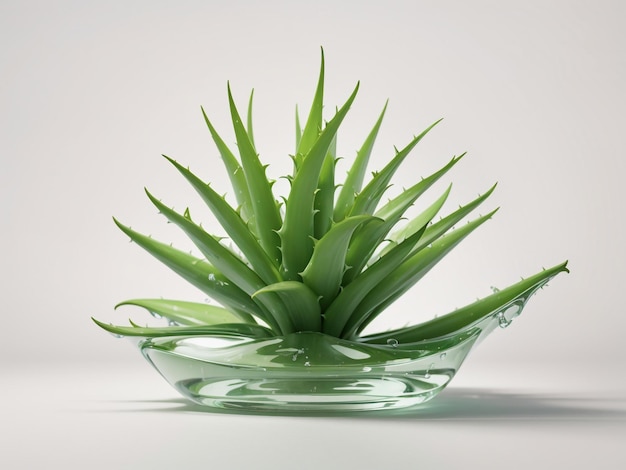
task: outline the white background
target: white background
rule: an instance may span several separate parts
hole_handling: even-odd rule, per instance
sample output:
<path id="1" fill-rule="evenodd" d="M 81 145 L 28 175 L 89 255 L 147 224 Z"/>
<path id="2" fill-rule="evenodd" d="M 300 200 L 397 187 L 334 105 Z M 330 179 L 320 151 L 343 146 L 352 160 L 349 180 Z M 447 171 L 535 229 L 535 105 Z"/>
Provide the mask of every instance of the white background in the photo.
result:
<path id="1" fill-rule="evenodd" d="M 1 453 L 17 469 L 44 457 L 27 452 L 33 446 L 48 450 L 48 457 L 82 466 L 93 457 L 92 468 L 139 467 L 146 461 L 156 468 L 176 460 L 190 462 L 203 455 L 201 442 L 211 441 L 204 461 L 225 464 L 229 452 L 242 464 L 261 454 L 291 458 L 318 445 L 335 449 L 344 468 L 364 462 L 381 465 L 420 459 L 411 446 L 425 443 L 421 462 L 454 466 L 476 450 L 473 463 L 488 454 L 483 442 L 495 439 L 497 462 L 524 463 L 512 456 L 518 440 L 530 440 L 552 461 L 583 466 L 599 450 L 617 463 L 614 428 L 624 432 L 623 333 L 626 322 L 621 300 L 624 261 L 624 152 L 626 44 L 622 25 L 626 10 L 619 1 L 443 1 L 321 2 L 186 1 L 168 2 L 3 1 L 0 5 L 0 171 L 3 329 L 0 363 L 8 380 L 3 404 L 16 424 L 6 425 L 11 451 Z M 214 223 L 191 190 L 160 154 L 169 154 L 208 180 L 221 192 L 228 191 L 227 179 L 199 112 L 202 104 L 229 144 L 234 141 L 227 114 L 226 80 L 243 110 L 251 87 L 255 89 L 255 138 L 272 177 L 289 172 L 294 143 L 294 106 L 298 102 L 304 120 L 317 79 L 320 45 L 326 50 L 326 118 L 346 99 L 358 79 L 362 88 L 339 136 L 339 152 L 350 161 L 388 97 L 390 102 L 370 170 L 382 167 L 392 153 L 437 118 L 446 118 L 411 155 L 396 178 L 392 193 L 443 166 L 454 154 L 469 153 L 424 200 L 428 204 L 452 181 L 454 188 L 444 211 L 452 211 L 498 181 L 497 190 L 481 210 L 502 207 L 495 217 L 459 246 L 421 284 L 394 305 L 378 324 L 382 328 L 430 318 L 490 293 L 490 285 L 502 287 L 569 258 L 571 270 L 535 296 L 512 328 L 494 333 L 471 357 L 451 386 L 419 421 L 317 420 L 208 415 L 176 402 L 177 396 L 129 345 L 116 341 L 93 325 L 89 316 L 121 324 L 136 311 L 112 308 L 118 301 L 135 297 L 166 297 L 202 301 L 204 297 L 157 263 L 116 229 L 111 216 L 159 239 L 187 247 L 185 239 L 160 217 L 143 194 L 143 186 L 179 209 L 188 205 L 207 227 Z M 435 458 L 436 451 L 459 444 L 463 452 Z M 333 464 L 328 452 L 305 464 Z M 61 444 L 62 436 L 89 441 L 70 445 L 76 452 Z M 230 438 L 255 450 L 242 456 Z M 267 433 L 276 432 L 275 448 L 268 451 Z M 107 457 L 97 460 L 99 446 L 105 446 Z M 174 445 L 164 446 L 179 425 Z M 574 453 L 569 459 L 558 447 L 566 446 Z M 197 447 L 190 436 L 205 433 Z M 453 422 L 444 428 L 429 418 Z M 374 455 L 372 436 L 381 436 Z M 217 430 L 224 425 L 239 437 Z M 139 450 L 154 454 L 139 460 Z"/>

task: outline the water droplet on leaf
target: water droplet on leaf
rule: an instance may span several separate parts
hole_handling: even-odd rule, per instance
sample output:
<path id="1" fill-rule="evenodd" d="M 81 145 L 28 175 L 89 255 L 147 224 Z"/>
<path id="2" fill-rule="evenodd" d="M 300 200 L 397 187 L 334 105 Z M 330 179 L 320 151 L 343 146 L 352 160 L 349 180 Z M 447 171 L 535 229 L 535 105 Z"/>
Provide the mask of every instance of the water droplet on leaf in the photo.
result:
<path id="1" fill-rule="evenodd" d="M 431 363 L 426 371 L 423 377 L 427 379 L 431 377 L 430 371 L 433 366 L 434 366 L 434 363 Z"/>
<path id="2" fill-rule="evenodd" d="M 503 329 L 507 327 L 511 324 L 512 320 L 508 320 L 504 314 L 503 312 L 499 312 L 497 316 L 500 328 L 504 328 Z"/>

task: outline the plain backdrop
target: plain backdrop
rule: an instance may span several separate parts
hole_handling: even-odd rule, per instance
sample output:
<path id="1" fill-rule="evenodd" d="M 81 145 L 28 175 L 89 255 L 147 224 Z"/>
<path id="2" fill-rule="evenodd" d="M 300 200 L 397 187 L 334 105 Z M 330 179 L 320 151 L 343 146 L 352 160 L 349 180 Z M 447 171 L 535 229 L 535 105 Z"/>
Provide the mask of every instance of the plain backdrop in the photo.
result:
<path id="1" fill-rule="evenodd" d="M 289 172 L 294 145 L 295 104 L 305 117 L 315 88 L 322 45 L 326 56 L 326 119 L 330 117 L 360 79 L 360 93 L 338 137 L 341 176 L 388 98 L 389 105 L 369 169 L 380 169 L 398 148 L 438 118 L 445 118 L 413 152 L 395 178 L 391 196 L 467 150 L 468 155 L 425 196 L 415 211 L 433 201 L 451 181 L 454 187 L 443 212 L 448 213 L 498 182 L 496 191 L 477 213 L 501 207 L 496 216 L 462 243 L 412 291 L 393 305 L 376 324 L 381 329 L 427 319 L 491 293 L 490 286 L 502 287 L 568 259 L 571 275 L 561 274 L 536 296 L 510 328 L 496 332 L 469 357 L 468 364 L 487 364 L 493 379 L 523 363 L 558 380 L 562 370 L 570 370 L 581 383 L 623 372 L 623 333 L 626 323 L 622 302 L 625 227 L 624 220 L 626 38 L 622 27 L 626 9 L 620 1 L 312 1 L 112 1 L 108 2 L 7 0 L 0 3 L 0 205 L 2 321 L 0 364 L 7 368 L 129 367 L 148 368 L 136 351 L 97 328 L 89 317 L 124 324 L 129 316 L 145 322 L 150 317 L 129 307 L 113 311 L 115 303 L 129 298 L 158 297 L 203 301 L 205 297 L 129 241 L 113 224 L 111 216 L 158 239 L 192 250 L 191 244 L 159 215 L 144 194 L 143 187 L 179 210 L 189 206 L 193 216 L 223 234 L 194 192 L 160 154 L 176 158 L 224 193 L 230 192 L 225 172 L 199 111 L 202 105 L 228 144 L 235 146 L 225 90 L 229 80 L 239 107 L 244 110 L 251 88 L 255 90 L 255 134 L 258 150 L 272 178 Z M 112 368 L 107 380 L 117 380 Z"/>
<path id="2" fill-rule="evenodd" d="M 328 119 L 360 79 L 361 90 L 340 134 L 341 177 L 388 98 L 390 103 L 369 169 L 378 169 L 415 134 L 440 117 L 445 120 L 418 146 L 396 177 L 390 195 L 443 165 L 453 156 L 468 151 L 466 158 L 424 197 L 422 207 L 435 199 L 451 181 L 454 187 L 443 213 L 448 213 L 498 182 L 498 187 L 481 211 L 502 207 L 495 217 L 461 244 L 427 278 L 380 319 L 381 328 L 429 318 L 462 305 L 541 269 L 570 259 L 571 275 L 561 275 L 531 301 L 516 325 L 482 345 L 503 360 L 576 361 L 599 355 L 606 362 L 621 356 L 620 337 L 626 322 L 621 312 L 624 254 L 622 133 L 624 126 L 625 50 L 619 2 L 475 2 L 224 2 L 22 2 L 1 3 L 1 102 L 2 281 L 5 332 L 2 359 L 15 350 L 23 360 L 78 361 L 124 360 L 129 353 L 91 323 L 89 316 L 120 323 L 144 312 L 112 308 L 119 301 L 135 297 L 165 297 L 203 301 L 205 297 L 129 241 L 113 224 L 111 216 L 158 239 L 191 249 L 191 245 L 157 213 L 143 192 L 144 186 L 175 208 L 191 207 L 193 215 L 223 235 L 192 189 L 160 155 L 168 154 L 191 168 L 222 192 L 229 192 L 226 174 L 201 117 L 201 104 L 229 144 L 235 143 L 225 94 L 228 79 L 240 107 L 244 109 L 251 89 L 255 89 L 255 133 L 260 154 L 273 178 L 289 172 L 294 145 L 294 107 L 298 103 L 304 120 L 313 94 L 319 66 L 320 46 L 325 47 L 327 76 L 326 111 Z M 276 189 L 287 189 L 280 179 Z"/>

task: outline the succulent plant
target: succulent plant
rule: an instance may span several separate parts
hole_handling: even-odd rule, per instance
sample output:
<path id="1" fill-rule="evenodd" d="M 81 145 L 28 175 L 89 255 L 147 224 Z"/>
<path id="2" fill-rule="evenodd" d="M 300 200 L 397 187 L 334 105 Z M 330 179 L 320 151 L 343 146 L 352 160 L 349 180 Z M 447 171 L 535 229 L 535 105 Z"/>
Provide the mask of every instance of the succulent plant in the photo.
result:
<path id="1" fill-rule="evenodd" d="M 324 59 L 322 52 L 321 70 L 310 112 L 303 128 L 296 115 L 296 145 L 288 197 L 278 199 L 255 147 L 251 115 L 252 99 L 250 95 L 246 123 L 241 117 L 228 85 L 228 98 L 238 152 L 237 157 L 218 134 L 203 109 L 204 118 L 232 183 L 237 204 L 234 208 L 205 181 L 172 158 L 165 157 L 194 188 L 222 226 L 231 242 L 228 246 L 220 236 L 208 233 L 193 220 L 188 210 L 177 212 L 147 191 L 148 198 L 167 219 L 185 232 L 203 255 L 202 259 L 138 232 L 114 219 L 119 228 L 132 240 L 220 305 L 161 299 L 130 299 L 118 305 L 136 305 L 171 321 L 164 327 L 116 326 L 94 320 L 99 326 L 116 335 L 146 337 L 209 335 L 257 338 L 281 336 L 296 332 L 320 332 L 330 336 L 371 344 L 384 344 L 390 341 L 409 343 L 444 338 L 527 298 L 557 273 L 567 271 L 566 262 L 540 272 L 455 311 L 421 324 L 365 336 L 362 331 L 458 244 L 493 215 L 497 208 L 462 225 L 457 225 L 492 194 L 495 185 L 480 196 L 434 222 L 449 194 L 450 186 L 423 212 L 407 221 L 403 215 L 423 193 L 457 164 L 463 155 L 455 156 L 443 167 L 386 202 L 381 202 L 395 172 L 413 149 L 439 121 L 434 122 L 396 153 L 387 165 L 365 182 L 366 169 L 386 108 L 382 112 L 361 146 L 341 187 L 335 178 L 337 132 L 356 96 L 359 85 L 328 122 L 323 121 Z"/>

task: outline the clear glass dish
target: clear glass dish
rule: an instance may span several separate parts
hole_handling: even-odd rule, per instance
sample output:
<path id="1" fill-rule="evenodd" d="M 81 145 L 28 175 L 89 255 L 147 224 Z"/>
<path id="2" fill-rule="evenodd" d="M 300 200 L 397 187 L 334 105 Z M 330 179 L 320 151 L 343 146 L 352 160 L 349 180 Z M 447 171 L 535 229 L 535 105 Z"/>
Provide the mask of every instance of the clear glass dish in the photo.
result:
<path id="1" fill-rule="evenodd" d="M 491 315 L 455 334 L 433 340 L 401 345 L 393 339 L 382 345 L 340 339 L 319 333 L 299 333 L 266 339 L 217 336 L 170 337 L 147 339 L 138 343 L 142 353 L 167 381 L 183 395 L 195 403 L 215 408 L 276 414 L 281 412 L 328 413 L 404 409 L 417 406 L 435 397 L 452 379 L 473 346 L 497 326 L 506 327 L 521 309 L 521 305 L 511 305 L 506 311 Z"/>

